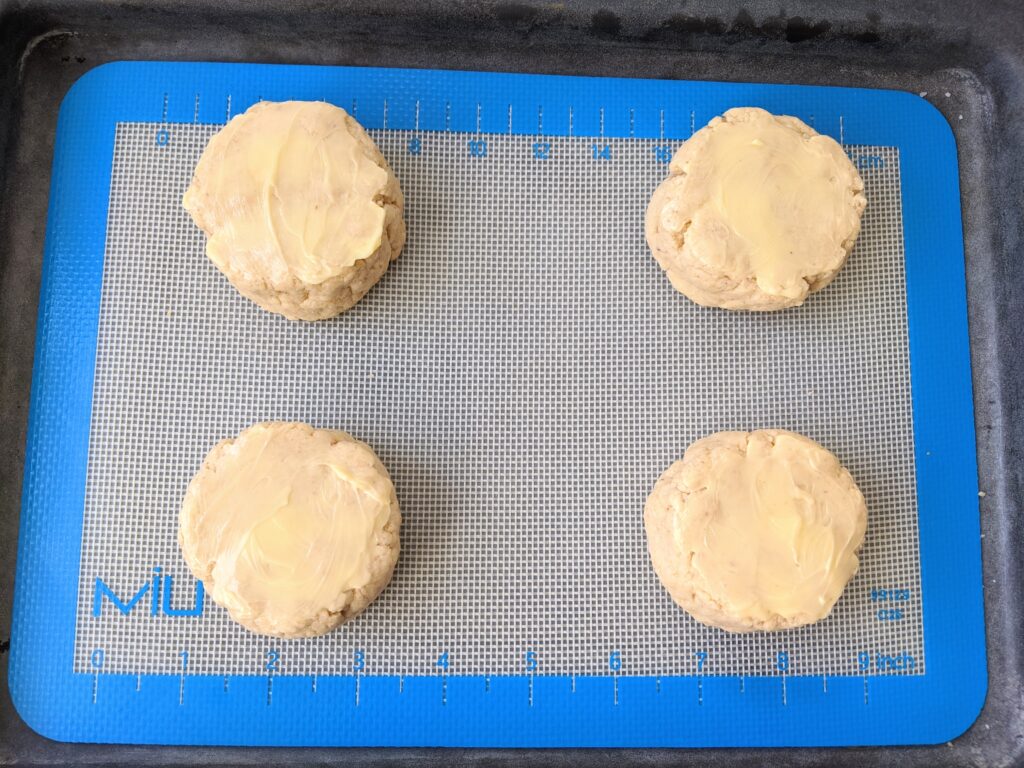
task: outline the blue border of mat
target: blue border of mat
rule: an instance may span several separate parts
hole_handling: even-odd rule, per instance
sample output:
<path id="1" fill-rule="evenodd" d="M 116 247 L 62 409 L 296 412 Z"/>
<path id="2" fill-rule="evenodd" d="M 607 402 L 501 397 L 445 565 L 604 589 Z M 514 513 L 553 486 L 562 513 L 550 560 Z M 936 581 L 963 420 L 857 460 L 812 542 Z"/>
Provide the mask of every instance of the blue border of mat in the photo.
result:
<path id="1" fill-rule="evenodd" d="M 72 741 L 203 744 L 551 746 L 665 746 L 846 745 L 936 743 L 956 737 L 976 719 L 986 695 L 986 676 L 975 444 L 956 146 L 949 126 L 936 108 L 904 92 L 814 87 L 587 78 L 440 71 L 231 64 L 119 62 L 93 69 L 74 85 L 61 106 L 54 159 L 31 397 L 9 676 L 11 695 L 28 725 L 49 738 Z M 829 678 L 827 693 L 818 678 L 747 678 L 742 695 L 737 678 L 660 678 L 610 677 L 578 678 L 544 677 L 490 678 L 490 699 L 479 696 L 482 677 L 409 677 L 396 698 L 397 678 L 322 677 L 314 695 L 306 677 L 235 677 L 224 694 L 220 677 L 150 676 L 137 691 L 135 676 L 72 674 L 82 515 L 111 162 L 116 121 L 223 122 L 229 97 L 235 114 L 259 99 L 325 99 L 351 109 L 367 127 L 382 127 L 386 96 L 388 127 L 412 128 L 418 111 L 420 131 L 475 131 L 487 132 L 536 134 L 542 109 L 544 135 L 566 135 L 571 105 L 573 135 L 686 138 L 693 118 L 698 126 L 731 106 L 754 105 L 802 117 L 838 139 L 842 114 L 845 143 L 899 147 L 901 161 L 927 675 Z M 353 687 L 362 684 L 361 706 L 352 706 Z M 527 684 L 533 692 L 533 706 L 524 706 Z"/>

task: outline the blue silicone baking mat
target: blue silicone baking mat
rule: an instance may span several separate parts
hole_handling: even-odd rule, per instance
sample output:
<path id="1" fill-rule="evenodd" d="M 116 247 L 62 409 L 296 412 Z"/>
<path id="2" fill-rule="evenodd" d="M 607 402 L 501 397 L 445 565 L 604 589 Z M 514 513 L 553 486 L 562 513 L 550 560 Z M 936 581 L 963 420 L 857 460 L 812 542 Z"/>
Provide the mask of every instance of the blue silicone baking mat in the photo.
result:
<path id="1" fill-rule="evenodd" d="M 949 126 L 927 102 L 907 93 L 832 88 L 374 69 L 134 62 L 102 66 L 78 81 L 61 105 L 50 198 L 18 558 L 10 684 L 17 709 L 35 730 L 60 740 L 181 744 L 560 746 L 849 745 L 942 742 L 962 732 L 978 714 L 986 691 L 976 470 L 956 149 Z M 286 641 L 252 635 L 231 622 L 187 571 L 176 545 L 177 508 L 189 479 L 213 443 L 267 418 L 301 420 L 350 432 L 374 447 L 394 477 L 403 512 L 402 555 L 390 586 L 363 615 L 326 637 Z M 320 99 L 342 106 L 368 127 L 406 192 L 409 244 L 381 282 L 353 310 L 322 324 L 293 323 L 260 310 L 235 292 L 204 256 L 204 240 L 179 203 L 206 142 L 224 122 L 259 100 Z M 642 523 L 643 501 L 659 474 L 694 440 L 715 430 L 791 428 L 823 442 L 849 467 L 869 503 L 869 525 L 859 571 L 828 619 L 800 630 L 737 636 L 699 625 L 671 603 L 649 566 Z M 857 247 L 836 282 L 798 308 L 777 313 L 730 313 L 696 306 L 673 291 L 645 247 L 642 225 L 645 205 L 678 145 L 714 116 L 739 105 L 797 116 L 841 142 L 865 180 L 868 205 Z"/>

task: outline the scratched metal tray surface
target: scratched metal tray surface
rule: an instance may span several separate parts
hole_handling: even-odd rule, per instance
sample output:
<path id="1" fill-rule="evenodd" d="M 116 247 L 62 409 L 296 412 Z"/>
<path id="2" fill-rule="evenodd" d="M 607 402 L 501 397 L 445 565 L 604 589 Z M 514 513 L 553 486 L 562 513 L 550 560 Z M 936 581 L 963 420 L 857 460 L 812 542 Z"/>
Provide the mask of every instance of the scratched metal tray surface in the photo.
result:
<path id="1" fill-rule="evenodd" d="M 924 78 L 920 78 L 914 82 L 921 84 L 920 90 L 925 91 L 929 91 L 933 94 L 938 93 L 940 98 L 945 98 L 954 99 L 959 98 L 963 100 L 959 106 L 968 114 L 964 115 L 965 120 L 970 121 L 973 115 L 964 105 L 969 104 L 972 97 L 977 95 L 971 92 L 970 88 L 964 88 L 962 84 L 954 83 L 948 89 L 943 89 L 941 85 L 937 91 L 932 83 L 937 81 L 928 81 Z M 105 748 L 81 748 L 74 752 L 63 752 L 66 758 L 77 762 L 81 762 L 85 759 L 102 759 L 98 756 L 105 753 L 108 757 L 114 753 L 108 752 L 96 751 L 90 752 L 90 749 L 101 750 Z M 610 35 L 613 33 L 614 22 L 615 16 L 601 15 L 595 11 L 593 21 L 594 28 L 599 34 Z M 189 756 L 194 757 L 196 753 L 192 752 L 178 751 L 165 751 L 160 753 L 160 757 L 157 759 L 170 761 L 177 760 L 186 760 Z M 508 24 L 514 27 L 516 23 L 515 13 L 525 13 L 522 8 L 518 11 L 514 12 L 507 11 L 494 16 L 499 22 Z M 989 489 L 991 496 L 996 494 L 991 493 L 993 483 L 984 483 L 985 463 L 985 454 L 983 449 L 982 454 L 982 470 L 983 482 L 982 487 Z M 741 753 L 730 753 L 733 757 L 725 758 L 712 756 L 710 757 L 703 755 L 697 759 L 704 760 L 737 759 L 738 755 L 741 759 Z M 980 437 L 983 445 L 985 440 L 991 438 L 986 436 L 991 434 L 991 426 L 989 425 L 987 429 L 981 432 Z M 985 728 L 984 726 L 990 723 L 985 722 L 985 715 L 983 714 L 981 724 L 976 728 L 990 733 L 994 728 Z M 393 758 L 410 757 L 413 753 L 388 753 L 388 756 Z M 667 760 L 671 759 L 669 753 L 654 753 L 654 759 L 660 759 Z M 970 224 L 971 223 L 970 216 L 968 216 L 968 243 L 969 241 L 968 253 L 970 258 L 972 252 L 970 246 L 971 231 Z M 996 663 L 1004 660 L 1002 649 L 996 646 Z M 811 759 L 812 756 L 819 753 L 803 752 L 801 759 Z M 132 752 L 121 752 L 119 759 L 124 759 L 132 756 Z M 355 753 L 363 759 L 370 759 L 372 753 Z M 960 128 L 956 125 L 957 119 L 957 115 L 955 112 L 952 116 L 954 123 L 954 128 Z M 234 754 L 238 756 L 246 754 L 242 752 L 236 752 L 234 753 L 223 753 L 226 759 L 228 754 Z M 600 759 L 600 756 L 595 753 L 590 753 L 591 759 Z M 19 749 L 22 744 L 15 739 L 11 739 L 9 743 L 14 744 L 18 743 Z M 875 756 L 884 760 L 884 753 L 876 753 Z M 302 754 L 304 754 L 308 757 L 310 753 L 300 753 L 296 758 L 303 759 Z M 799 37 L 799 25 L 795 25 L 796 32 L 795 36 Z M 961 153 L 963 162 L 963 140 L 961 137 Z M 622 18 L 628 23 L 629 17 L 623 14 Z M 952 94 L 948 97 L 941 95 L 948 91 Z M 979 405 L 980 410 L 984 411 L 986 404 Z M 547 753 L 547 759 L 551 759 L 554 757 L 551 753 Z M 969 177 L 965 186 L 970 188 Z M 977 343 L 975 340 L 975 353 L 977 356 Z M 135 753 L 135 756 L 141 758 L 141 753 Z M 901 753 L 901 757 L 906 757 L 908 753 Z M 5 309 L 8 309 L 10 305 L 5 302 Z M 989 736 L 988 739 L 997 738 L 999 736 Z M 657 60 L 657 57 L 652 55 L 652 61 Z M 9 726 L 5 723 L 5 727 L 12 728 L 15 726 Z M 5 271 L 5 280 L 9 273 Z M 96 755 L 96 758 L 90 758 L 90 755 Z M 5 346 L 5 354 L 9 350 Z M 16 735 L 15 731 L 8 731 Z M 60 754 L 59 748 L 54 748 L 59 750 L 56 754 Z M 1000 695 L 997 689 L 996 696 Z M 16 725 L 16 720 L 11 722 Z M 74 55 L 70 58 L 74 61 Z M 715 30 L 711 29 L 708 31 L 712 32 Z M 705 38 L 701 37 L 698 39 L 702 40 Z M 502 54 L 498 54 L 499 59 Z M 802 79 L 807 79 L 807 75 Z M 976 378 L 976 388 L 977 386 L 977 376 Z M 569 33 L 562 30 L 565 34 Z M 919 754 L 928 754 L 924 752 Z M 495 755 L 491 753 L 492 758 Z M 707 755 L 713 753 L 704 753 Z M 650 753 L 647 757 L 651 757 Z"/>

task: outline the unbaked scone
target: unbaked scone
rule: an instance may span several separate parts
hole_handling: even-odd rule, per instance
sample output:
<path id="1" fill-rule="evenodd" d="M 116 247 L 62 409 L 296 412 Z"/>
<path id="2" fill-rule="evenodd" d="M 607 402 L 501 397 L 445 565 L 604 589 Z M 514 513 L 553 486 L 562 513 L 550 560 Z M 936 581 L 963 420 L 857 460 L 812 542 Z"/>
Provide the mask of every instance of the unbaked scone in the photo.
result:
<path id="1" fill-rule="evenodd" d="M 317 429 L 302 423 L 267 422 L 254 425 L 233 438 L 222 441 L 210 451 L 188 488 L 179 516 L 179 543 L 186 562 L 215 602 L 227 609 L 233 619 L 253 632 L 286 638 L 322 635 L 359 613 L 378 596 L 390 579 L 398 557 L 401 518 L 395 491 L 388 473 L 371 448 L 343 432 Z"/>
<path id="2" fill-rule="evenodd" d="M 720 432 L 694 442 L 658 480 L 646 503 L 644 517 L 653 568 L 674 601 L 700 622 L 734 632 L 783 629 L 813 623 L 828 615 L 859 564 L 857 554 L 866 533 L 867 510 L 861 493 L 849 473 L 833 454 L 809 438 L 784 430 L 761 430 L 753 432 Z"/>
<path id="3" fill-rule="evenodd" d="M 669 177 L 653 193 L 646 215 L 646 235 L 651 251 L 675 288 L 698 304 L 729 309 L 764 311 L 796 306 L 831 282 L 847 260 L 860 229 L 860 218 L 866 204 L 861 177 L 838 143 L 791 116 L 775 116 L 760 108 L 735 108 L 714 119 L 682 145 L 671 161 Z"/>
<path id="4" fill-rule="evenodd" d="M 322 102 L 260 102 L 234 118 L 210 140 L 199 161 L 191 185 L 183 197 L 183 206 L 208 237 L 206 254 L 241 294 L 265 309 L 291 318 L 311 321 L 329 318 L 355 305 L 383 275 L 391 261 L 397 258 L 405 242 L 404 201 L 396 176 L 362 126 L 342 109 Z"/>

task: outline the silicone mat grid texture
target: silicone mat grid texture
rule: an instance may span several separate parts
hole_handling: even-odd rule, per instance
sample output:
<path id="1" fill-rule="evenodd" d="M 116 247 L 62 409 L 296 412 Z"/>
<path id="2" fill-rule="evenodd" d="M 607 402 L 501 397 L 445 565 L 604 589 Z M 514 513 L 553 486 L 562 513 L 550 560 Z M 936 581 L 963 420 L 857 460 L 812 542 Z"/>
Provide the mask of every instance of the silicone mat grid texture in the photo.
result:
<path id="1" fill-rule="evenodd" d="M 917 525 L 898 152 L 891 148 L 847 147 L 865 179 L 869 204 L 855 251 L 836 281 L 801 307 L 778 313 L 734 313 L 698 307 L 673 291 L 646 248 L 642 225 L 647 199 L 667 171 L 650 140 L 549 137 L 550 158 L 534 158 L 534 136 L 371 131 L 406 192 L 408 245 L 379 284 L 352 310 L 330 321 L 304 325 L 264 312 L 237 294 L 204 256 L 204 237 L 179 204 L 202 149 L 219 126 L 124 123 L 117 126 L 105 254 L 83 533 L 75 670 L 88 672 L 91 649 L 103 647 L 107 672 L 179 673 L 183 648 L 192 674 L 262 674 L 270 648 L 281 655 L 277 674 L 349 674 L 355 649 L 364 651 L 365 674 L 437 674 L 437 655 L 449 652 L 449 674 L 519 674 L 528 649 L 536 653 L 538 674 L 604 674 L 612 651 L 620 652 L 623 675 L 693 674 L 697 650 L 707 652 L 703 674 L 774 675 L 779 649 L 788 651 L 790 675 L 860 674 L 857 653 L 900 650 L 916 658 L 914 668 L 885 674 L 924 674 Z M 124 616 L 108 604 L 93 617 L 95 579 L 128 598 L 159 568 L 173 579 L 173 607 L 192 606 L 194 583 L 177 549 L 177 505 L 209 447 L 255 421 L 296 420 L 348 431 L 373 446 L 393 476 L 403 511 L 402 552 L 391 586 L 360 618 L 322 638 L 287 641 L 248 634 L 208 599 L 202 617 L 168 617 L 144 605 Z M 642 504 L 657 477 L 693 440 L 720 429 L 790 428 L 824 443 L 850 469 L 868 501 L 869 524 L 859 572 L 829 618 L 811 627 L 770 634 L 732 635 L 697 624 L 671 602 L 650 567 L 642 521 Z M 880 621 L 870 595 L 875 588 L 910 590 L 899 621 Z M 611 159 L 594 159 L 594 142 L 610 146 Z M 486 141 L 486 156 L 470 156 L 470 141 Z"/>

